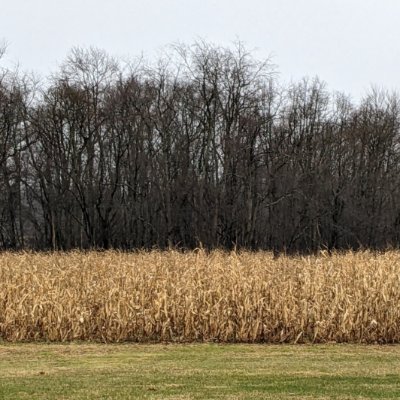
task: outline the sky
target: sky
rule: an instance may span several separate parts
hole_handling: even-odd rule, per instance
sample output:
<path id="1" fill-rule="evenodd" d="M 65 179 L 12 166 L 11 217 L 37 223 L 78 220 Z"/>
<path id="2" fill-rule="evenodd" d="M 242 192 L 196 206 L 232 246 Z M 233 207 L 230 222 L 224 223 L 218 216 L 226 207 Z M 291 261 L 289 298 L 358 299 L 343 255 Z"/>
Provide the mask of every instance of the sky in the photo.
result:
<path id="1" fill-rule="evenodd" d="M 127 58 L 143 55 L 147 58 L 155 60 L 166 45 L 177 42 L 192 43 L 200 38 L 219 45 L 227 46 L 240 39 L 257 59 L 271 58 L 282 82 L 296 81 L 304 77 L 318 76 L 327 83 L 330 90 L 342 91 L 359 100 L 372 86 L 400 91 L 400 0 L 170 0 L 0 0 L 0 39 L 8 43 L 7 52 L 0 65 L 11 67 L 19 64 L 21 69 L 45 75 L 56 70 L 73 46 L 95 46 L 103 49 L 112 55 Z"/>

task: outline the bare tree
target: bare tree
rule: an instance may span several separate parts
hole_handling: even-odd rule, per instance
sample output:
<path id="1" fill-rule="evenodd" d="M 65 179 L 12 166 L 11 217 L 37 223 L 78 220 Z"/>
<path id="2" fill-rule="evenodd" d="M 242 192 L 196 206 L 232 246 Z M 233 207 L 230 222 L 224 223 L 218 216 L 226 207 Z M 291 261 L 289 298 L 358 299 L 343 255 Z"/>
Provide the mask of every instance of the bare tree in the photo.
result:
<path id="1" fill-rule="evenodd" d="M 279 84 L 269 60 L 257 61 L 240 42 L 231 47 L 221 47 L 200 41 L 191 46 L 175 45 L 157 62 L 124 69 L 118 61 L 100 49 L 73 49 L 57 73 L 39 86 L 22 74 L 2 69 L 0 76 L 0 247 L 65 249 L 78 248 L 149 248 L 184 247 L 272 249 L 277 255 L 280 251 L 313 251 L 320 248 L 381 248 L 400 245 L 400 124 L 399 95 L 373 88 L 358 105 L 342 94 L 331 94 L 318 78 L 302 80 L 285 87 Z"/>

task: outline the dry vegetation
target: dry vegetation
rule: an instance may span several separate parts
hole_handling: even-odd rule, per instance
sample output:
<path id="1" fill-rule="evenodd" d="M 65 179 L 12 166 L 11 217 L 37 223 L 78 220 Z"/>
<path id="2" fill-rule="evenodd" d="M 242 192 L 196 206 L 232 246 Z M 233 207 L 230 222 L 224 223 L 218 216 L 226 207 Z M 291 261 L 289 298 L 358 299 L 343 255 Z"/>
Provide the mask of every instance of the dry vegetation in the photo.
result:
<path id="1" fill-rule="evenodd" d="M 400 252 L 388 252 L 381 254 L 364 252 L 304 257 L 284 257 L 274 260 L 270 253 L 227 253 L 216 251 L 209 254 L 202 251 L 182 253 L 153 251 L 133 253 L 107 252 L 81 252 L 46 254 L 40 253 L 0 253 L 0 339 L 15 341 L 47 340 L 52 341 L 88 340 L 112 342 L 135 341 L 307 342 L 348 342 L 389 343 L 400 342 Z"/>

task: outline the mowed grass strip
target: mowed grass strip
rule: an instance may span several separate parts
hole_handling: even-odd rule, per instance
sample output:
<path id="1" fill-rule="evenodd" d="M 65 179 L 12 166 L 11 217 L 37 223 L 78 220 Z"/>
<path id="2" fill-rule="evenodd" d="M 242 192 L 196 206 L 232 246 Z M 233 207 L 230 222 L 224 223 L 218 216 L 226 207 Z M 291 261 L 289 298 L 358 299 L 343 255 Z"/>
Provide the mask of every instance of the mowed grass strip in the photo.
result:
<path id="1" fill-rule="evenodd" d="M 271 345 L 225 345 L 209 344 L 187 345 L 165 345 L 41 344 L 0 345 L 0 398 L 5 400 L 36 399 L 184 399 L 394 399 L 400 398 L 400 346 L 320 345 L 287 346 Z"/>

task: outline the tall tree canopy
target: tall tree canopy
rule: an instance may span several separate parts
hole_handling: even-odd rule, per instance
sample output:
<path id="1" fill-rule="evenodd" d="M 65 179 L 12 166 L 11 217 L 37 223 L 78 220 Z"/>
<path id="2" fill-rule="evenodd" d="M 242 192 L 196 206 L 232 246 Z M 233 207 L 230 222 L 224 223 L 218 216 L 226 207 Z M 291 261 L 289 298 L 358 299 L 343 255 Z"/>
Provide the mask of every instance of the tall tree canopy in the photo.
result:
<path id="1" fill-rule="evenodd" d="M 268 60 L 259 62 L 240 43 L 231 49 L 200 42 L 189 46 L 173 46 L 165 56 L 153 64 L 125 65 L 98 49 L 73 49 L 59 70 L 46 83 L 39 85 L 21 74 L 2 69 L 0 75 L 0 248 L 64 249 L 81 248 L 118 248 L 127 249 L 177 246 L 182 248 L 207 247 L 310 251 L 321 248 L 383 248 L 400 245 L 400 104 L 398 95 L 374 89 L 357 105 L 341 93 L 329 93 L 319 78 L 307 79 L 285 86 L 280 85 Z"/>

